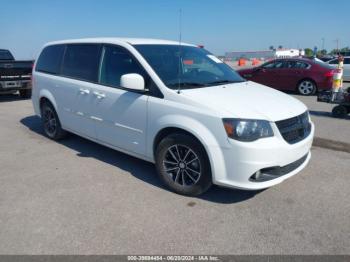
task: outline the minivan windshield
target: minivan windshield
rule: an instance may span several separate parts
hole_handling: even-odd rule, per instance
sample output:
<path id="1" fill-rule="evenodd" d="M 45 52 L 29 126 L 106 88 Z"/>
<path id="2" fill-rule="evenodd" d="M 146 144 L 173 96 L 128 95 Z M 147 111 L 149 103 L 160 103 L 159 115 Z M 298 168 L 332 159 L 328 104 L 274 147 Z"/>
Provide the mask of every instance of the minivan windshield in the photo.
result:
<path id="1" fill-rule="evenodd" d="M 202 48 L 192 46 L 180 45 L 134 45 L 134 46 L 150 65 L 158 75 L 166 86 L 173 89 L 197 88 L 231 83 L 244 82 L 245 80 L 237 73 L 227 65 L 209 52 Z"/>

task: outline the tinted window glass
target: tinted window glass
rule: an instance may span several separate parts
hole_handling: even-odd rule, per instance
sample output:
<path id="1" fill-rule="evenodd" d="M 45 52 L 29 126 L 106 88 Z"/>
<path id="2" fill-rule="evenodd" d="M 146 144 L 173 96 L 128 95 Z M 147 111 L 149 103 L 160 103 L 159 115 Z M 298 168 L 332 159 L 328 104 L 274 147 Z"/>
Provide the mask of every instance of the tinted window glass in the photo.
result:
<path id="1" fill-rule="evenodd" d="M 282 68 L 284 66 L 284 62 L 282 61 L 278 61 L 274 64 L 274 68 Z"/>
<path id="2" fill-rule="evenodd" d="M 268 63 L 264 65 L 263 64 L 263 68 L 267 69 L 278 68 L 282 68 L 284 63 L 283 61 L 275 61 Z"/>
<path id="3" fill-rule="evenodd" d="M 331 64 L 338 64 L 338 59 L 333 59 L 335 60 L 332 60 L 328 63 Z"/>
<path id="4" fill-rule="evenodd" d="M 301 69 L 305 69 L 309 67 L 309 65 L 305 63 L 298 61 L 295 63 L 295 68 Z"/>
<path id="5" fill-rule="evenodd" d="M 120 47 L 116 46 L 105 46 L 103 52 L 103 60 L 101 65 L 100 74 L 100 78 L 99 83 L 111 86 L 120 87 L 120 80 L 122 75 L 132 73 L 136 73 L 141 75 L 144 77 L 147 87 L 148 77 L 145 72 L 132 55 L 126 50 Z"/>
<path id="6" fill-rule="evenodd" d="M 7 50 L 0 50 L 0 60 L 14 60 L 14 59 L 11 53 Z"/>
<path id="7" fill-rule="evenodd" d="M 95 82 L 97 82 L 98 68 L 99 64 L 100 50 L 100 45 L 84 44 L 68 45 L 65 53 L 62 71 L 62 75 L 84 80 Z"/>
<path id="8" fill-rule="evenodd" d="M 172 89 L 185 88 L 201 88 L 203 87 L 219 85 L 223 83 L 232 83 L 245 81 L 242 77 L 231 68 L 220 60 L 204 49 L 192 46 L 166 45 L 133 45 L 141 54 L 161 79 L 165 85 Z"/>
<path id="9" fill-rule="evenodd" d="M 269 62 L 267 63 L 262 66 L 264 68 L 268 68 L 266 69 L 270 68 L 273 68 L 274 66 L 274 62 Z"/>
<path id="10" fill-rule="evenodd" d="M 285 61 L 284 66 L 284 68 L 289 68 L 287 69 L 291 68 L 295 68 L 296 66 L 296 61 Z"/>
<path id="11" fill-rule="evenodd" d="M 65 46 L 63 45 L 57 45 L 53 46 L 49 46 L 45 48 L 44 49 L 40 55 L 36 66 L 36 71 L 39 71 L 53 74 L 57 74 L 60 72 L 60 68 Z"/>
<path id="12" fill-rule="evenodd" d="M 350 64 L 350 58 L 344 58 L 344 64 Z"/>

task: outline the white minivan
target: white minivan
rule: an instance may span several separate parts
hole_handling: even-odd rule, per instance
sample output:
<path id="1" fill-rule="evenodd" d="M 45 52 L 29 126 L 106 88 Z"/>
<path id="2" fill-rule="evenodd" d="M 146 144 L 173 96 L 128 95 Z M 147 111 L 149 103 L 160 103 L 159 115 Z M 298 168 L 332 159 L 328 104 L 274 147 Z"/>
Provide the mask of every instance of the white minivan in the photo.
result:
<path id="1" fill-rule="evenodd" d="M 53 42 L 45 45 L 34 67 L 32 100 L 35 112 L 42 120 L 45 133 L 48 137 L 55 140 L 62 139 L 68 131 L 117 150 L 154 163 L 160 178 L 170 189 L 178 193 L 188 195 L 198 195 L 206 191 L 212 184 L 249 190 L 263 189 L 277 184 L 301 171 L 309 162 L 311 155 L 310 150 L 314 134 L 314 126 L 310 119 L 306 106 L 290 96 L 265 86 L 243 79 L 232 69 L 205 49 L 193 45 L 164 40 L 112 38 L 94 38 Z"/>

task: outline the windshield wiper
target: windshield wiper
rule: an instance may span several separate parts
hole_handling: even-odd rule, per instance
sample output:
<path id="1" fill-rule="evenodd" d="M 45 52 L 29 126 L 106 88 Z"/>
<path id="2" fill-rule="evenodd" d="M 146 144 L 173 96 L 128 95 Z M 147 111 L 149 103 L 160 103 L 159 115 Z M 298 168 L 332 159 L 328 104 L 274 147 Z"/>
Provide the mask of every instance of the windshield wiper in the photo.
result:
<path id="1" fill-rule="evenodd" d="M 197 87 L 203 87 L 207 85 L 199 83 L 193 82 L 182 82 L 178 83 L 168 84 L 169 87 L 179 87 L 184 88 L 188 87 L 186 88 Z"/>
<path id="2" fill-rule="evenodd" d="M 233 83 L 237 83 L 244 82 L 244 80 L 238 80 L 234 81 L 230 80 L 220 80 L 218 81 L 211 82 L 206 84 L 209 85 L 215 85 L 224 84 Z"/>

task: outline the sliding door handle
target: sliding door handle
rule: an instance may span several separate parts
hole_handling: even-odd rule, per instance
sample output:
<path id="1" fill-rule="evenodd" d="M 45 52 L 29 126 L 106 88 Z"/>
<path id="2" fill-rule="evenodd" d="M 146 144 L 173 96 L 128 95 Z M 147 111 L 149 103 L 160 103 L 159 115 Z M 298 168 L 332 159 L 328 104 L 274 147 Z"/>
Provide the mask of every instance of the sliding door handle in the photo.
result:
<path id="1" fill-rule="evenodd" d="M 103 93 L 99 93 L 101 92 L 94 91 L 93 93 L 98 99 L 102 99 L 106 97 L 107 96 Z"/>

